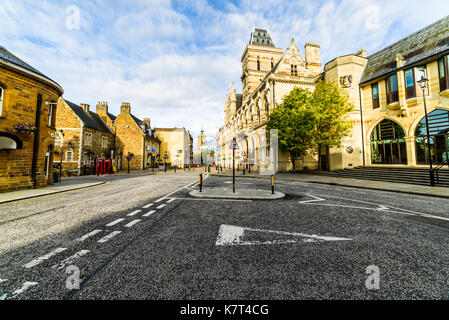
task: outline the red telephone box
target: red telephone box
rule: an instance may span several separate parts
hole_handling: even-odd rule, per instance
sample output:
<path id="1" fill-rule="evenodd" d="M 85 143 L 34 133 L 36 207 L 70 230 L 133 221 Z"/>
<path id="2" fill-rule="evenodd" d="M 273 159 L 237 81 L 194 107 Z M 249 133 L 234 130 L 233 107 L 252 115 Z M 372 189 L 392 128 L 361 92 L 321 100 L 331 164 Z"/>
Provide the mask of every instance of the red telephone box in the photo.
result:
<path id="1" fill-rule="evenodd" d="M 105 167 L 104 174 L 109 174 L 111 173 L 112 165 L 112 159 L 105 159 L 105 165 L 104 165 Z"/>

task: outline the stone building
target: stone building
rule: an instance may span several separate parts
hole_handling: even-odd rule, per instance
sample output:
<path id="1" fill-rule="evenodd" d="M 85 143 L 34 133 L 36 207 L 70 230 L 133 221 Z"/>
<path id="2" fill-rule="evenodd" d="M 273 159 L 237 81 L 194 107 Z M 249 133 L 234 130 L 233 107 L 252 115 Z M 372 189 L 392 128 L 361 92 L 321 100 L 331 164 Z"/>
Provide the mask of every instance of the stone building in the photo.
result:
<path id="1" fill-rule="evenodd" d="M 193 152 L 193 139 L 190 134 L 189 131 L 184 128 L 155 128 L 156 134 L 161 142 L 161 147 L 160 151 L 161 157 L 161 164 L 165 164 L 165 154 L 167 157 L 167 162 L 168 166 L 175 166 L 178 168 L 183 168 L 187 167 L 192 164 Z"/>
<path id="2" fill-rule="evenodd" d="M 320 45 L 307 42 L 304 47 L 304 59 L 297 47 L 294 38 L 285 51 L 276 47 L 267 30 L 255 28 L 241 58 L 242 68 L 242 94 L 237 94 L 233 83 L 230 88 L 225 102 L 225 125 L 219 129 L 222 154 L 221 164 L 228 167 L 232 164 L 232 151 L 228 148 L 234 136 L 238 138 L 239 151 L 246 153 L 245 157 L 239 152 L 237 158 L 237 164 L 250 166 L 257 170 L 261 165 L 261 155 L 265 138 L 265 126 L 269 112 L 276 104 L 282 102 L 282 98 L 295 87 L 307 88 L 313 90 L 315 83 L 322 75 L 320 57 Z M 298 160 L 298 167 L 301 165 L 316 169 L 317 162 L 313 155 L 308 155 L 303 159 Z M 279 154 L 279 170 L 286 170 L 292 167 L 288 155 Z"/>
<path id="3" fill-rule="evenodd" d="M 55 82 L 2 47 L 0 47 L 0 192 L 44 186 L 54 183 L 52 172 L 54 153 L 55 116 L 58 98 L 63 94 L 63 89 Z"/>
<path id="4" fill-rule="evenodd" d="M 62 170 L 63 176 L 74 175 L 82 175 L 95 174 L 98 163 L 97 159 L 114 159 L 115 145 L 115 134 L 102 118 L 94 112 L 90 111 L 90 106 L 86 104 L 77 105 L 69 101 L 59 98 L 56 116 L 55 151 L 55 162 L 62 166 Z"/>
<path id="5" fill-rule="evenodd" d="M 270 110 L 278 103 L 296 86 L 313 90 L 316 82 L 320 80 L 335 82 L 348 93 L 350 101 L 356 108 L 347 116 L 353 125 L 351 134 L 342 141 L 342 147 L 323 151 L 322 165 L 324 170 L 335 170 L 360 166 L 391 166 L 428 167 L 429 159 L 427 145 L 423 95 L 418 82 L 423 76 L 429 80 L 425 94 L 429 116 L 429 127 L 431 135 L 431 155 L 433 163 L 444 164 L 449 158 L 449 27 L 448 16 L 375 53 L 368 56 L 363 49 L 356 53 L 338 57 L 328 62 L 321 71 L 319 45 L 305 44 L 305 59 L 302 58 L 293 40 L 285 52 L 275 46 L 266 30 L 255 29 L 242 56 L 242 94 L 237 94 L 233 84 L 230 88 L 225 105 L 225 125 L 219 129 L 219 146 L 222 150 L 221 164 L 228 166 L 233 162 L 229 145 L 234 137 L 239 138 L 240 150 L 246 151 L 247 157 L 237 156 L 237 164 L 252 164 L 255 170 L 260 169 L 260 149 L 265 139 L 265 123 Z M 297 168 L 318 169 L 318 158 L 312 154 L 307 154 L 298 159 Z M 289 158 L 279 153 L 279 171 L 290 170 L 292 166 Z"/>
<path id="6" fill-rule="evenodd" d="M 117 145 L 120 149 L 119 160 L 123 169 L 127 169 L 127 160 L 126 158 L 129 153 L 133 155 L 128 167 L 132 170 L 143 169 L 149 168 L 158 163 L 161 157 L 160 154 L 160 141 L 155 132 L 151 127 L 150 119 L 146 117 L 143 121 L 134 116 L 131 112 L 131 103 L 123 102 L 121 106 L 120 114 L 114 119 L 110 119 L 113 124 L 113 129 L 115 130 L 117 141 Z M 97 111 L 104 116 L 105 112 L 100 112 L 97 104 Z"/>

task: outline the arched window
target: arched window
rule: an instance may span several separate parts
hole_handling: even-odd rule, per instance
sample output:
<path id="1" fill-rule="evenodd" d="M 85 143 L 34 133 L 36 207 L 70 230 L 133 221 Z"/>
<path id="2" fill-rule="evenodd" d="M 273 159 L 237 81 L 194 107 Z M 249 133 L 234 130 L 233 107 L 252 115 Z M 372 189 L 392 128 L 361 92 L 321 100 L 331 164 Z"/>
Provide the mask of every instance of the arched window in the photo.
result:
<path id="1" fill-rule="evenodd" d="M 51 159 L 53 147 L 51 146 L 52 145 L 48 146 L 45 159 L 45 173 L 46 179 L 49 179 L 50 175 L 50 172 L 52 172 L 51 163 Z"/>
<path id="2" fill-rule="evenodd" d="M 404 138 L 405 136 L 404 132 L 400 125 L 391 120 L 385 119 L 374 128 L 371 135 L 371 162 L 374 164 L 407 164 L 407 158 L 406 143 Z"/>
<path id="3" fill-rule="evenodd" d="M 449 158 L 449 112 L 445 110 L 436 110 L 428 114 L 429 123 L 430 147 L 432 162 L 434 163 L 445 163 Z M 418 124 L 415 133 L 416 141 L 417 163 L 420 164 L 429 164 L 429 157 L 427 139 L 426 119 L 424 117 Z"/>
<path id="4" fill-rule="evenodd" d="M 0 86 L 0 116 L 2 116 L 3 104 L 4 99 L 4 95 L 5 89 L 4 88 Z"/>

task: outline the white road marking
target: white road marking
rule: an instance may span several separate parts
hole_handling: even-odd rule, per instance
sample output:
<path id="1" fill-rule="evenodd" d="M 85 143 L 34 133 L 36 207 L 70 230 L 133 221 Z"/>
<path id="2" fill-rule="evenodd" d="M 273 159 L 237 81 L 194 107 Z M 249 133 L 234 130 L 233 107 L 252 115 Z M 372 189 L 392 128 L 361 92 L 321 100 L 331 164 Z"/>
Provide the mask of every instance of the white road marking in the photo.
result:
<path id="1" fill-rule="evenodd" d="M 125 220 L 124 218 L 120 218 L 106 225 L 108 227 L 113 226 Z"/>
<path id="2" fill-rule="evenodd" d="M 176 200 L 177 199 L 173 198 L 168 201 L 167 200 L 167 204 L 172 202 Z"/>
<path id="3" fill-rule="evenodd" d="M 142 207 L 143 208 L 145 209 L 150 207 L 154 204 L 153 203 L 149 203 L 151 204 L 148 204 Z"/>
<path id="4" fill-rule="evenodd" d="M 314 200 L 299 201 L 301 202 L 299 203 L 311 203 L 315 202 L 326 201 L 326 200 L 309 194 L 306 194 L 306 196 L 314 198 Z"/>
<path id="5" fill-rule="evenodd" d="M 57 264 L 51 267 L 54 269 L 60 270 L 62 269 L 67 265 L 69 265 L 73 263 L 73 261 L 74 261 L 80 257 L 84 256 L 85 255 L 91 251 L 87 250 L 82 250 L 65 259 L 58 264 Z"/>
<path id="6" fill-rule="evenodd" d="M 2 295 L 4 296 L 0 296 L 0 301 L 6 300 L 7 296 L 7 294 Z"/>
<path id="7" fill-rule="evenodd" d="M 152 210 L 147 213 L 142 216 L 144 217 L 148 217 L 157 211 L 153 210 Z"/>
<path id="8" fill-rule="evenodd" d="M 108 241 L 117 235 L 121 233 L 121 231 L 114 231 L 112 232 L 99 240 L 98 239 L 98 243 L 104 243 Z"/>
<path id="9" fill-rule="evenodd" d="M 155 202 L 159 203 L 167 198 L 183 189 L 188 188 L 191 186 L 198 184 L 199 183 L 195 181 L 195 182 L 190 183 L 172 192 L 157 200 Z M 210 176 L 206 176 L 203 180 L 203 181 L 207 179 Z"/>
<path id="10" fill-rule="evenodd" d="M 81 242 L 82 242 L 91 237 L 103 231 L 101 230 L 95 230 L 91 232 L 86 234 L 81 237 L 75 240 Z"/>
<path id="11" fill-rule="evenodd" d="M 165 207 L 166 205 L 167 204 L 163 204 L 159 206 L 155 209 L 161 209 Z"/>
<path id="12" fill-rule="evenodd" d="M 128 228 L 131 227 L 141 221 L 140 219 L 135 219 L 137 220 L 134 220 L 124 226 Z"/>
<path id="13" fill-rule="evenodd" d="M 141 212 L 141 210 L 136 210 L 132 212 L 128 214 L 126 215 L 128 216 L 133 216 Z"/>
<path id="14" fill-rule="evenodd" d="M 25 282 L 20 289 L 15 290 L 13 293 L 12 298 L 16 298 L 19 295 L 23 293 L 29 289 L 29 288 L 37 285 L 39 283 L 35 282 Z"/>
<path id="15" fill-rule="evenodd" d="M 33 260 L 30 262 L 22 266 L 28 269 L 34 267 L 38 265 L 44 261 L 49 259 L 54 256 L 68 249 L 66 248 L 58 248 L 43 256 Z"/>
<path id="16" fill-rule="evenodd" d="M 0 284 L 4 282 L 8 281 L 8 279 L 0 279 Z"/>
<path id="17" fill-rule="evenodd" d="M 221 225 L 218 236 L 216 242 L 216 246 L 248 245 L 280 244 L 304 242 L 308 243 L 313 242 L 336 241 L 349 241 L 354 239 L 347 238 L 333 237 L 324 236 L 312 235 L 301 233 L 297 233 L 281 231 L 259 229 L 247 228 L 237 226 L 225 225 Z M 280 240 L 276 240 L 266 241 L 262 242 L 257 240 L 253 241 L 242 240 L 245 231 L 248 231 L 290 236 L 299 237 L 300 239 L 285 240 L 285 239 Z"/>

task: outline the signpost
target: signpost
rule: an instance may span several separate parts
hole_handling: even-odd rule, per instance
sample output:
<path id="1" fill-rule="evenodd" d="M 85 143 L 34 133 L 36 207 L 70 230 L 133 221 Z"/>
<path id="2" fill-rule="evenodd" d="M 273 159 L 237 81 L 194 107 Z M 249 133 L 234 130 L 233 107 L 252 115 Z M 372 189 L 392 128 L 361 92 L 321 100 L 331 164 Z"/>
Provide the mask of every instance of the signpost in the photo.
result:
<path id="1" fill-rule="evenodd" d="M 235 150 L 239 148 L 235 138 L 234 138 L 232 142 L 231 141 L 230 149 L 234 150 L 233 151 L 233 193 L 235 193 Z"/>

